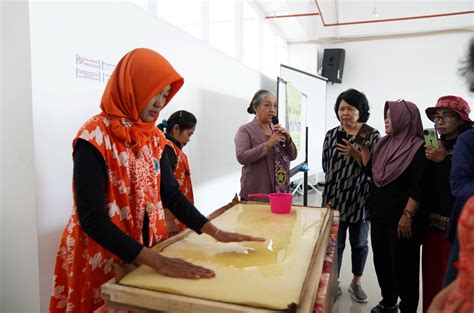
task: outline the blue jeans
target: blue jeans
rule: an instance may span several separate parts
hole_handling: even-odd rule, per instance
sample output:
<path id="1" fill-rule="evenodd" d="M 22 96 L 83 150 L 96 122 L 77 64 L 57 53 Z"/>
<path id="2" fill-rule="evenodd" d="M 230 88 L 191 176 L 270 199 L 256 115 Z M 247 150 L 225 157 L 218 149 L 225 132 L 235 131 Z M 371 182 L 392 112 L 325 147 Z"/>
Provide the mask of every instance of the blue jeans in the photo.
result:
<path id="1" fill-rule="evenodd" d="M 356 223 L 352 223 L 340 221 L 338 233 L 338 278 L 340 272 L 346 239 L 347 229 L 349 229 L 349 238 L 351 249 L 352 272 L 354 276 L 362 276 L 368 253 L 368 241 L 369 221 L 361 221 Z"/>

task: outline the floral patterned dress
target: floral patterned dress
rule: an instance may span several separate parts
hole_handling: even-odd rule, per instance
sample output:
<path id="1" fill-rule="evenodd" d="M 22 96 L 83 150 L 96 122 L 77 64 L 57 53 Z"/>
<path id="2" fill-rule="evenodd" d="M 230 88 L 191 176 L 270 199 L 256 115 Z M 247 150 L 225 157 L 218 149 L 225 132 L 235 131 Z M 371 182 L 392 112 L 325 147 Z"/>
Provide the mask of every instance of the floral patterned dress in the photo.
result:
<path id="1" fill-rule="evenodd" d="M 101 153 L 107 165 L 108 177 L 105 208 L 111 221 L 121 230 L 133 239 L 143 244 L 142 228 L 145 214 L 149 216 L 149 242 L 145 245 L 150 246 L 166 237 L 164 213 L 160 196 L 160 160 L 163 153 L 166 140 L 161 132 L 157 131 L 152 134 L 148 143 L 144 144 L 138 151 L 133 151 L 129 145 L 114 139 L 110 132 L 110 121 L 104 113 L 93 117 L 81 127 L 72 145 L 74 146 L 79 138 L 88 141 Z M 103 304 L 99 291 L 100 286 L 114 276 L 113 265 L 120 265 L 122 261 L 85 234 L 79 224 L 76 204 L 74 199 L 72 215 L 62 235 L 57 255 L 54 276 L 53 290 L 50 303 L 50 312 L 92 312 Z M 122 123 L 126 125 L 127 121 L 123 119 Z"/>
<path id="2" fill-rule="evenodd" d="M 474 196 L 469 199 L 463 209 L 458 224 L 458 234 L 460 246 L 458 265 L 458 274 L 455 281 L 453 283 L 454 285 L 448 297 L 448 300 L 444 307 L 444 312 L 447 313 L 457 312 L 464 313 L 470 313 L 474 312 Z"/>

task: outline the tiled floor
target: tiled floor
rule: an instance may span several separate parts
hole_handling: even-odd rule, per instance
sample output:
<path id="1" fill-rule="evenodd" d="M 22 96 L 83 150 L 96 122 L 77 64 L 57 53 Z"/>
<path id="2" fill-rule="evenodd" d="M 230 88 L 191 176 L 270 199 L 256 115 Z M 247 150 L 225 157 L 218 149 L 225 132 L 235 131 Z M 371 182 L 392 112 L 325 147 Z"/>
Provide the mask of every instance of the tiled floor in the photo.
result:
<path id="1" fill-rule="evenodd" d="M 342 294 L 336 302 L 333 309 L 333 313 L 369 313 L 371 309 L 381 300 L 380 296 L 380 292 L 373 264 L 373 257 L 369 238 L 369 252 L 362 281 L 362 286 L 368 296 L 368 303 L 362 304 L 352 300 L 348 291 L 348 288 L 352 278 L 350 256 L 350 244 L 347 238 L 341 270 L 340 278 Z M 308 192 L 308 206 L 320 206 L 322 196 L 315 191 Z M 294 202 L 296 204 L 302 204 L 303 197 L 295 193 Z M 421 313 L 421 302 L 417 312 Z"/>

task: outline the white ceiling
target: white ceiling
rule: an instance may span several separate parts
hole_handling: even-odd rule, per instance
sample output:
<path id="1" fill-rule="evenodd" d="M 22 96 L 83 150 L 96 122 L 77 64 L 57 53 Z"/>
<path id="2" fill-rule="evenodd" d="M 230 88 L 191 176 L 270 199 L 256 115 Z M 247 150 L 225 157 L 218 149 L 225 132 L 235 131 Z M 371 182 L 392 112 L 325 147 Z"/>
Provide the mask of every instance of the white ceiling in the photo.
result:
<path id="1" fill-rule="evenodd" d="M 280 31 L 288 42 L 320 42 L 337 38 L 375 37 L 418 33 L 456 31 L 462 30 L 472 32 L 474 28 L 474 1 L 470 0 L 459 1 L 451 0 L 440 1 L 412 0 L 389 1 L 385 0 L 358 1 L 350 0 L 252 0 L 254 7 L 258 8 L 271 24 Z M 297 15 L 300 14 L 313 14 L 306 16 L 299 16 L 283 17 L 287 15 Z"/>

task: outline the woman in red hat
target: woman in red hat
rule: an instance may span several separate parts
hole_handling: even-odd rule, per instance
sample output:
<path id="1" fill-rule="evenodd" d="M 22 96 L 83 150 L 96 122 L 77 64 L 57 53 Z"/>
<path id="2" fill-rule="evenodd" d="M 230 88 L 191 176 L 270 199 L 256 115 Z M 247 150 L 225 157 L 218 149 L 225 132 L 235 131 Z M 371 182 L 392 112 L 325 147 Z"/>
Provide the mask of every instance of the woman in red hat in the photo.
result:
<path id="1" fill-rule="evenodd" d="M 457 225 L 457 236 L 454 236 L 448 262 L 448 267 L 445 280 L 446 287 L 434 298 L 428 312 L 431 313 L 455 313 L 474 312 L 474 190 L 474 129 L 470 129 L 459 136 L 453 155 L 452 166 L 450 181 L 453 195 L 457 198 L 451 214 L 449 223 L 456 233 L 456 223 Z M 474 93 L 474 39 L 471 39 L 466 65 L 461 72 L 466 76 L 470 87 L 470 91 Z M 457 276 L 454 267 L 456 261 L 458 271 Z"/>
<path id="2" fill-rule="evenodd" d="M 451 191 L 449 181 L 452 153 L 459 134 L 466 130 L 471 128 L 471 121 L 469 117 L 470 108 L 467 102 L 460 97 L 450 95 L 439 98 L 435 107 L 426 108 L 427 117 L 434 122 L 434 126 L 441 138 L 438 142 L 439 150 L 429 145 L 425 145 L 425 156 L 429 159 L 427 172 L 428 177 L 427 196 L 425 202 L 425 207 L 429 212 L 429 229 L 423 244 L 422 260 L 423 282 L 423 312 L 426 312 L 434 296 L 442 289 L 449 256 L 450 244 L 445 235 L 451 211 L 455 201 Z"/>

